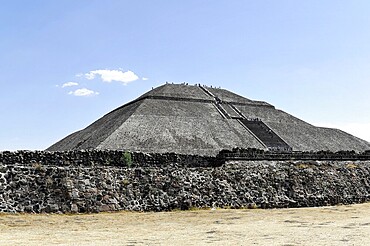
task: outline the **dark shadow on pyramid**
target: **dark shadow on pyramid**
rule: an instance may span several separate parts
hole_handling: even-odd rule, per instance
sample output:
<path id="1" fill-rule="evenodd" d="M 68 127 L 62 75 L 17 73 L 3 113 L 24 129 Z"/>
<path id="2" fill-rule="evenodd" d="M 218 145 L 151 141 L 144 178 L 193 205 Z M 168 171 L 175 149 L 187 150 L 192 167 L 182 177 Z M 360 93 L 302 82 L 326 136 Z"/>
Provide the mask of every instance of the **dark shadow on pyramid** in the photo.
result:
<path id="1" fill-rule="evenodd" d="M 86 128 L 70 135 L 48 148 L 47 151 L 59 151 L 89 149 L 123 150 L 158 153 L 171 152 L 186 154 L 215 155 L 222 149 L 243 148 L 255 148 L 273 151 L 314 151 L 327 150 L 331 151 L 352 150 L 359 152 L 370 149 L 370 143 L 337 129 L 316 127 L 280 110 L 265 102 L 250 100 L 229 91 L 222 89 L 206 87 L 198 85 L 194 86 L 183 84 L 165 84 L 150 91 L 135 100 L 124 105 L 107 114 Z"/>

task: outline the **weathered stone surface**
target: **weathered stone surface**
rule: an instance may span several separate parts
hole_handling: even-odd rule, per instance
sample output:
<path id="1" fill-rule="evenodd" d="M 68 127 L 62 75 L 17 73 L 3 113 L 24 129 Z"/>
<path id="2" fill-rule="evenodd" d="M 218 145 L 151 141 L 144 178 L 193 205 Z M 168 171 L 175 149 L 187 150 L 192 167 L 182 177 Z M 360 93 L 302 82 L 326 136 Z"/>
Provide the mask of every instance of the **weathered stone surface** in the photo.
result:
<path id="1" fill-rule="evenodd" d="M 8 164 L 4 161 L 0 166 L 0 179 L 2 188 L 0 194 L 0 212 L 17 212 L 40 213 L 44 212 L 65 213 L 114 211 L 119 210 L 150 211 L 166 211 L 174 209 L 188 209 L 192 207 L 204 208 L 209 207 L 254 208 L 274 208 L 319 206 L 365 202 L 370 200 L 370 161 L 236 161 L 217 167 L 196 167 L 182 166 L 176 163 L 169 163 L 165 165 L 159 165 L 136 167 L 108 166 L 87 166 L 69 165 L 57 166 L 53 164 L 36 165 L 28 164 Z"/>
<path id="2" fill-rule="evenodd" d="M 53 151 L 60 151 L 88 149 L 100 149 L 123 150 L 160 153 L 172 152 L 184 154 L 215 155 L 222 149 L 231 149 L 235 147 L 245 148 L 274 149 L 281 149 L 281 144 L 295 151 L 311 151 L 328 150 L 332 151 L 347 150 L 363 151 L 370 148 L 370 143 L 339 130 L 333 129 L 316 127 L 280 110 L 265 102 L 251 100 L 223 89 L 196 86 L 172 84 L 165 84 L 146 93 L 137 99 L 114 110 L 82 130 L 69 135 L 47 149 Z M 245 122 L 257 119 L 263 123 L 264 127 L 253 128 L 251 124 L 247 126 Z M 275 141 L 265 137 L 267 129 L 267 135 L 274 136 Z"/>

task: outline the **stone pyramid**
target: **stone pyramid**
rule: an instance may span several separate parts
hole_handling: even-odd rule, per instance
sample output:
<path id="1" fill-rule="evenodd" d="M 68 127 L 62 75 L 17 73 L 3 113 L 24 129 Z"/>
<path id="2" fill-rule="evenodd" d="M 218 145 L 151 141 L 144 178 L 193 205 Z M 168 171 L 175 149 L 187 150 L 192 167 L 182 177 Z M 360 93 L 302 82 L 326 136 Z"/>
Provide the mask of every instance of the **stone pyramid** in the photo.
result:
<path id="1" fill-rule="evenodd" d="M 231 149 L 235 147 L 246 148 L 255 148 L 273 151 L 313 151 L 328 150 L 332 151 L 347 150 L 353 150 L 359 152 L 370 149 L 370 143 L 337 129 L 316 127 L 274 107 L 266 102 L 250 100 L 227 90 L 198 85 L 176 84 L 166 84 L 153 89 L 134 100 L 110 112 L 87 127 L 64 138 L 47 149 L 49 151 L 64 151 L 69 150 L 92 149 L 127 150 L 132 151 L 161 153 L 166 152 L 172 152 L 185 154 L 216 155 L 221 149 Z"/>

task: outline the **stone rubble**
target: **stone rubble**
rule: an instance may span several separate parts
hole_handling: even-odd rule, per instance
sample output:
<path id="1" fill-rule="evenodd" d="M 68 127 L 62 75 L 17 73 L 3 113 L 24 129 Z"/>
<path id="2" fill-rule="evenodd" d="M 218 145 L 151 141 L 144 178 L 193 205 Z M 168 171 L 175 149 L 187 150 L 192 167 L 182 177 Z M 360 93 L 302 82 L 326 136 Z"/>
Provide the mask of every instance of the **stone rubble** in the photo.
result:
<path id="1" fill-rule="evenodd" d="M 79 160 L 71 158 L 68 165 L 67 161 L 69 154 L 42 152 L 23 152 L 16 154 L 10 152 L 0 155 L 0 212 L 13 213 L 23 212 L 32 213 L 88 213 L 123 210 L 142 211 L 168 211 L 176 209 L 207 208 L 215 207 L 228 208 L 273 208 L 306 207 L 358 203 L 370 201 L 370 161 L 231 161 L 220 166 L 190 165 L 173 161 L 183 158 L 181 156 L 157 164 L 133 163 L 130 167 L 118 162 L 113 165 L 95 165 L 87 156 L 86 152 L 74 153 Z M 105 162 L 108 156 L 114 163 L 114 155 L 108 155 L 100 161 Z"/>

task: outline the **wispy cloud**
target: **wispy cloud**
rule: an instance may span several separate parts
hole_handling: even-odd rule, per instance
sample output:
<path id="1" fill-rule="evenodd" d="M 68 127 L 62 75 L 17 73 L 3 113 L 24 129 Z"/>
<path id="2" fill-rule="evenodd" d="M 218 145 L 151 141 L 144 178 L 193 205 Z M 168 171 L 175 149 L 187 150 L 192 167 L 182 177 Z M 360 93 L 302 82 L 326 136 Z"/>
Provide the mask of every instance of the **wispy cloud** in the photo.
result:
<path id="1" fill-rule="evenodd" d="M 97 70 L 91 71 L 85 74 L 85 78 L 89 80 L 95 79 L 97 75 L 98 76 L 102 77 L 101 78 L 104 82 L 108 82 L 117 81 L 122 83 L 125 85 L 131 82 L 138 80 L 139 78 L 135 73 L 129 70 L 125 72 L 121 70 L 109 70 L 106 69 L 102 70 Z"/>
<path id="2" fill-rule="evenodd" d="M 67 82 L 63 84 L 62 87 L 62 88 L 76 86 L 80 85 L 76 82 Z"/>
<path id="3" fill-rule="evenodd" d="M 71 95 L 78 96 L 82 97 L 89 96 L 99 95 L 99 92 L 96 92 L 92 90 L 90 90 L 86 88 L 80 88 L 82 89 L 73 90 L 75 91 L 71 91 L 67 94 Z"/>
<path id="4" fill-rule="evenodd" d="M 129 70 L 125 71 L 120 68 L 115 70 L 103 69 L 93 70 L 86 73 L 79 73 L 75 75 L 78 81 L 82 79 L 92 80 L 96 78 L 100 78 L 104 82 L 110 83 L 114 81 L 119 82 L 125 85 L 129 83 L 141 79 L 134 72 Z M 66 88 L 77 86 L 81 87 L 74 90 L 69 91 L 69 95 L 84 97 L 90 96 L 99 95 L 99 92 L 86 88 L 82 88 L 78 82 L 69 81 L 60 86 L 58 84 L 57 87 Z M 143 77 L 142 80 L 148 80 L 148 78 Z"/>

